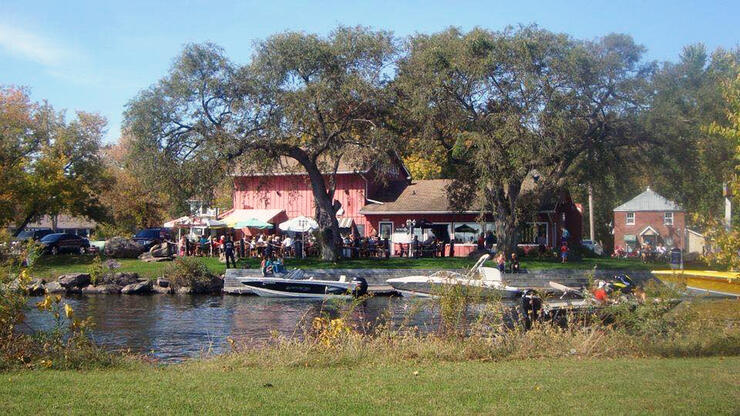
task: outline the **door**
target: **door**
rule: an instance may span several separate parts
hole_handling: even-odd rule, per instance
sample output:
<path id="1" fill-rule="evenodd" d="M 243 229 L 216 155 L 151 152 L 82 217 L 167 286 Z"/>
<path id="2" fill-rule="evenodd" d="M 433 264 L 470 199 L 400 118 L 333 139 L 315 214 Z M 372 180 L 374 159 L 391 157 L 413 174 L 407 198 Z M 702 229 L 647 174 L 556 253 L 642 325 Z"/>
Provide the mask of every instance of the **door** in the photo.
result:
<path id="1" fill-rule="evenodd" d="M 390 239 L 393 232 L 393 222 L 379 222 L 379 237 L 382 239 Z"/>

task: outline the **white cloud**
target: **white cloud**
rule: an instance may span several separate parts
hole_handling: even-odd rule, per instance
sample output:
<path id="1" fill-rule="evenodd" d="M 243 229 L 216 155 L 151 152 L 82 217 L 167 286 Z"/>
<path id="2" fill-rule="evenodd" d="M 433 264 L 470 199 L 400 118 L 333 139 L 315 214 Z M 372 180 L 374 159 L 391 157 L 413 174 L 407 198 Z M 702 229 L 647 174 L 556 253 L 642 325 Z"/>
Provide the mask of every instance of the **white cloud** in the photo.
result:
<path id="1" fill-rule="evenodd" d="M 37 35 L 6 24 L 0 23 L 0 47 L 9 53 L 23 59 L 31 60 L 48 67 L 54 67 L 59 65 L 71 58 L 73 54 L 67 49 L 55 44 L 51 41 Z"/>

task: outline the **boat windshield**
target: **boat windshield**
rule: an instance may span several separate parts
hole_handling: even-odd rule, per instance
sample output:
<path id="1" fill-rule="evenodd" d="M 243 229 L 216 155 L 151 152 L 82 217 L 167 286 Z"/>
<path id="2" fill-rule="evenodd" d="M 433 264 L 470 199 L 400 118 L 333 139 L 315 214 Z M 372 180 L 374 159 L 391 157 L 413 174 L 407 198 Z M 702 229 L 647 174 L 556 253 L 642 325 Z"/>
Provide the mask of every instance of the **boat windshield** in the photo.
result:
<path id="1" fill-rule="evenodd" d="M 289 272 L 288 272 L 284 278 L 289 279 L 296 280 L 300 280 L 305 279 L 305 275 L 303 270 L 301 269 L 295 269 Z"/>

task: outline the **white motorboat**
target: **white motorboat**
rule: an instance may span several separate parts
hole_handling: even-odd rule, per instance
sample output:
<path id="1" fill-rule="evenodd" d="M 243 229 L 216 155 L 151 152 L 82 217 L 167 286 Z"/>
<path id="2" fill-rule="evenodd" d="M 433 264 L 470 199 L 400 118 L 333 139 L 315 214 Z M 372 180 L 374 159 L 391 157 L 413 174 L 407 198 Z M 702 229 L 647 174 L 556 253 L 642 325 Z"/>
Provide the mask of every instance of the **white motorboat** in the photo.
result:
<path id="1" fill-rule="evenodd" d="M 496 268 L 482 266 L 491 257 L 488 254 L 481 256 L 469 272 L 464 274 L 456 272 L 444 271 L 439 271 L 429 275 L 418 275 L 399 278 L 393 278 L 385 281 L 404 296 L 437 297 L 446 285 L 461 285 L 480 289 L 480 295 L 484 297 L 500 297 L 504 299 L 510 299 L 520 297 L 523 292 L 522 288 L 507 285 L 503 279 L 500 271 Z"/>
<path id="2" fill-rule="evenodd" d="M 262 277 L 239 277 L 239 282 L 244 288 L 240 293 L 251 293 L 259 296 L 266 297 L 309 298 L 315 299 L 342 298 L 347 299 L 362 296 L 367 293 L 368 284 L 364 278 L 354 278 L 349 281 L 345 279 L 335 280 L 316 280 L 306 277 L 302 270 L 294 270 L 288 273 Z"/>

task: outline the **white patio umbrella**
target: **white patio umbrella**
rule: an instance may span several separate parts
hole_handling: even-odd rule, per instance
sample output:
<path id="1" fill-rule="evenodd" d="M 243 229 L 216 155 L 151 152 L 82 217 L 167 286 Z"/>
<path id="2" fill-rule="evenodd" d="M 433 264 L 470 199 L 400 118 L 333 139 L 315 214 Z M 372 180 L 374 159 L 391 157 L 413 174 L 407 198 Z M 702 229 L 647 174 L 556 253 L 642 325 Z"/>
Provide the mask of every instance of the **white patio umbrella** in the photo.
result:
<path id="1" fill-rule="evenodd" d="M 300 233 L 309 232 L 313 230 L 318 229 L 318 223 L 314 219 L 307 217 L 303 216 L 299 216 L 279 224 L 279 228 L 284 231 L 287 231 Z"/>
<path id="2" fill-rule="evenodd" d="M 319 228 L 318 223 L 314 219 L 307 217 L 303 216 L 299 216 L 279 224 L 279 228 L 284 231 L 288 231 L 293 232 L 300 233 L 304 244 L 301 244 L 302 257 L 305 257 L 305 242 L 304 233 L 314 230 Z"/>

